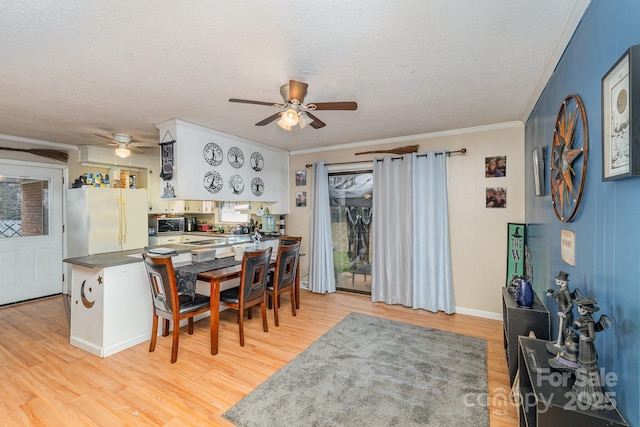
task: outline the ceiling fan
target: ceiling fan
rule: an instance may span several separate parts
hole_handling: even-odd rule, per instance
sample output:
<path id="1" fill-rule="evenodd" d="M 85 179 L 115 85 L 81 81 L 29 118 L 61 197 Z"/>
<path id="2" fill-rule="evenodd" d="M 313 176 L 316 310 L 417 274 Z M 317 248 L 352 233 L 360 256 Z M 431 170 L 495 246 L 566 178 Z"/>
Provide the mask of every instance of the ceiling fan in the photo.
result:
<path id="1" fill-rule="evenodd" d="M 276 113 L 255 124 L 257 126 L 264 126 L 274 121 L 279 118 L 277 124 L 282 128 L 290 131 L 292 127 L 299 124 L 301 129 L 309 125 L 317 130 L 327 125 L 310 112 L 312 111 L 327 110 L 357 110 L 357 102 L 321 102 L 304 104 L 304 99 L 307 93 L 308 84 L 290 79 L 289 83 L 282 84 L 280 89 L 280 93 L 284 101 L 284 104 L 276 103 L 233 98 L 229 99 L 229 102 L 242 103 L 271 106 L 283 110 Z"/>
<path id="2" fill-rule="evenodd" d="M 132 136 L 127 134 L 121 133 L 113 133 L 111 137 L 99 134 L 93 134 L 96 136 L 110 142 L 110 144 L 116 146 L 115 154 L 119 157 L 124 158 L 129 157 L 132 151 L 142 153 L 141 148 L 149 147 L 150 148 L 156 147 L 156 145 L 150 145 L 142 143 L 141 142 L 132 140 Z"/>

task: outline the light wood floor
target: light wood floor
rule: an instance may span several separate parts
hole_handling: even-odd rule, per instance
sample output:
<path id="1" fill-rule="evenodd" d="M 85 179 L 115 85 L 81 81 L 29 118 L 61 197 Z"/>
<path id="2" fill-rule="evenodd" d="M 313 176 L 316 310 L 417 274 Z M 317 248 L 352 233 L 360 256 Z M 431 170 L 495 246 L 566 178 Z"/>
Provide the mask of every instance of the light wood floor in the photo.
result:
<path id="1" fill-rule="evenodd" d="M 480 397 L 480 402 L 490 401 L 491 426 L 517 426 L 515 407 L 508 401 L 510 389 L 503 346 L 502 322 L 456 314 L 451 316 L 378 303 L 372 304 L 367 296 L 343 293 L 320 295 L 301 290 L 301 307 L 296 318 L 291 316 L 287 296 L 283 297 L 279 328 L 274 327 L 272 312 L 269 313 L 269 333 L 262 332 L 258 309 L 253 319 L 245 323 L 245 348 L 239 346 L 235 314 L 230 311 L 221 313 L 220 352 L 215 357 L 209 354 L 209 319 L 196 322 L 194 335 L 189 336 L 183 327 L 177 364 L 170 364 L 171 338 L 159 337 L 155 352 L 148 353 L 148 342 L 103 359 L 69 345 L 69 329 L 62 296 L 0 309 L 0 425 L 5 426 L 117 426 L 154 425 L 173 426 L 232 425 L 221 418 L 221 414 L 311 344 L 350 312 L 357 312 L 487 339 L 489 397 Z"/>

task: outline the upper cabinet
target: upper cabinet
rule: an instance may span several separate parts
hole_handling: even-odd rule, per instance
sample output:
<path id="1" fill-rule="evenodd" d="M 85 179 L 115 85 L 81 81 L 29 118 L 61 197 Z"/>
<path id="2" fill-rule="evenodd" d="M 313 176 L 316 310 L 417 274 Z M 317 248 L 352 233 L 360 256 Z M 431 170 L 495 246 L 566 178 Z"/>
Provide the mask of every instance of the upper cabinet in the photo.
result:
<path id="1" fill-rule="evenodd" d="M 203 200 L 250 201 L 252 202 L 277 203 L 279 214 L 289 214 L 289 156 L 287 152 L 270 147 L 245 139 L 176 119 L 156 124 L 163 143 L 169 138 L 162 137 L 170 134 L 177 142 L 163 150 L 160 168 L 165 171 L 165 176 L 170 170 L 171 178 L 162 180 L 157 191 L 162 195 L 180 199 Z"/>

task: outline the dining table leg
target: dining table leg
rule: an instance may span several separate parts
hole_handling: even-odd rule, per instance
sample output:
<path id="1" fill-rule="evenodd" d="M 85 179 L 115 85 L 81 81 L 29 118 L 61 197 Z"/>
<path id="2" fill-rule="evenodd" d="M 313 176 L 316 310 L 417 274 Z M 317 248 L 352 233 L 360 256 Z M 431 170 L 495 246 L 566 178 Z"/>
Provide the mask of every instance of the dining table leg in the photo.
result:
<path id="1" fill-rule="evenodd" d="M 210 325 L 211 347 L 211 355 L 216 355 L 218 352 L 218 343 L 219 321 L 220 290 L 220 280 L 216 279 L 210 279 Z"/>

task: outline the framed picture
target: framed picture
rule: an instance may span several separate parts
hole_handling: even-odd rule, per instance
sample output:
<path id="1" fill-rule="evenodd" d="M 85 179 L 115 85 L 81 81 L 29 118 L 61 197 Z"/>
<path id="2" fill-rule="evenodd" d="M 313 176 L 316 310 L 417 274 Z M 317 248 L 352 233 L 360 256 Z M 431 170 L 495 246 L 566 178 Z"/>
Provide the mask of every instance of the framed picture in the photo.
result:
<path id="1" fill-rule="evenodd" d="M 533 172 L 534 188 L 536 196 L 545 196 L 544 157 L 545 149 L 543 146 L 539 146 L 534 149 L 532 154 Z"/>
<path id="2" fill-rule="evenodd" d="M 524 276 L 525 268 L 525 232 L 526 228 L 525 224 L 519 223 L 508 223 L 508 237 L 507 260 L 507 265 L 506 284 L 507 286 L 513 277 L 514 276 Z"/>
<path id="3" fill-rule="evenodd" d="M 601 87 L 602 93 L 602 136 L 603 158 L 603 181 L 627 178 L 640 175 L 640 129 L 636 129 L 633 122 L 634 116 L 638 114 L 636 108 L 640 108 L 640 81 L 634 75 L 640 73 L 640 45 L 636 45 L 629 48 L 608 71 L 602 79 Z"/>
<path id="4" fill-rule="evenodd" d="M 295 174 L 295 185 L 298 186 L 305 186 L 306 184 L 306 171 L 304 170 L 297 170 Z"/>
<path id="5" fill-rule="evenodd" d="M 306 207 L 307 203 L 307 193 L 305 192 L 296 192 L 296 207 Z"/>
<path id="6" fill-rule="evenodd" d="M 499 187 L 495 188 L 490 187 L 486 187 L 486 208 L 507 208 L 507 192 L 506 188 Z"/>
<path id="7" fill-rule="evenodd" d="M 506 177 L 506 156 L 494 156 L 492 157 L 485 157 L 485 178 L 502 177 Z"/>

